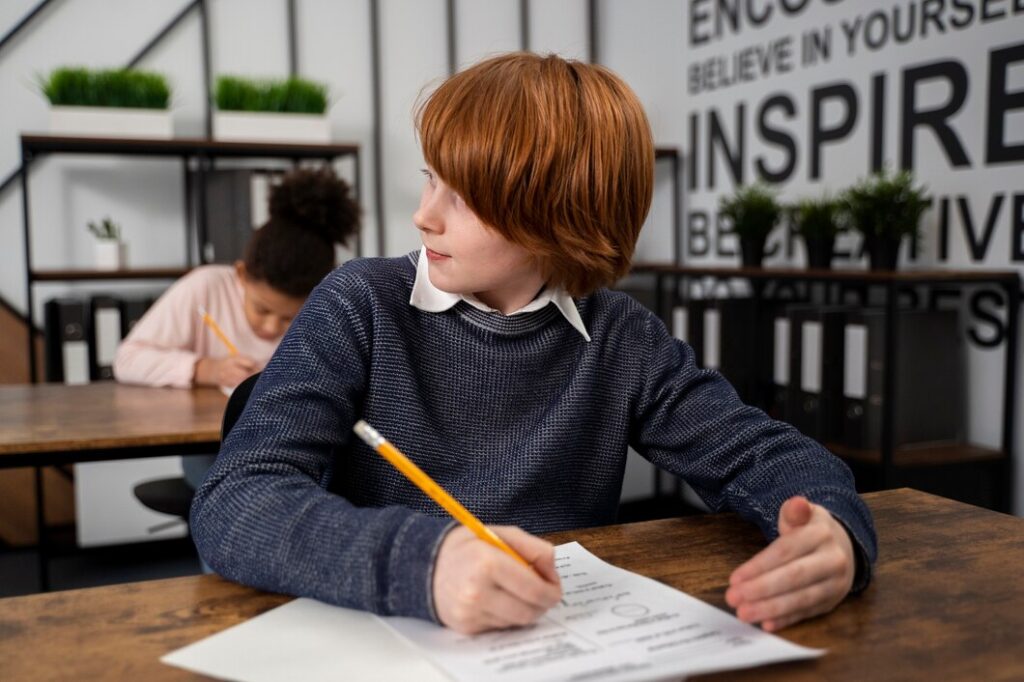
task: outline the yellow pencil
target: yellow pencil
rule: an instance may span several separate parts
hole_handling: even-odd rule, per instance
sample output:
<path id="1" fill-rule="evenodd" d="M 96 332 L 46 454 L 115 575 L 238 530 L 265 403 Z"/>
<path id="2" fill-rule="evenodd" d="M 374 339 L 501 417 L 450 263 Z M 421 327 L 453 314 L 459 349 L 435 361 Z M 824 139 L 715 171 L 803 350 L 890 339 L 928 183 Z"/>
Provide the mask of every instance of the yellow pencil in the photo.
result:
<path id="1" fill-rule="evenodd" d="M 232 357 L 238 355 L 238 350 L 228 338 L 209 314 L 201 305 L 199 311 L 202 320 L 210 329 L 214 334 L 225 346 Z"/>
<path id="2" fill-rule="evenodd" d="M 421 469 L 384 438 L 372 426 L 360 419 L 353 427 L 354 432 L 368 445 L 373 448 L 458 521 L 464 525 L 479 538 L 505 552 L 527 567 L 531 565 L 511 547 L 478 519 L 460 503 L 437 484 Z"/>

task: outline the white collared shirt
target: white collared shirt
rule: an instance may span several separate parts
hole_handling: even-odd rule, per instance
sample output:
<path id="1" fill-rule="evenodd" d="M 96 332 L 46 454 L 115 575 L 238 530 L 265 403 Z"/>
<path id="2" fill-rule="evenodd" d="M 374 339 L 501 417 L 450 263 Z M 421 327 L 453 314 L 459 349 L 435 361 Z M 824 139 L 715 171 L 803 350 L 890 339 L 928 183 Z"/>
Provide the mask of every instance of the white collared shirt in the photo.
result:
<path id="1" fill-rule="evenodd" d="M 500 312 L 488 306 L 473 295 L 456 294 L 443 291 L 434 286 L 429 279 L 426 251 L 425 247 L 420 250 L 417 264 L 416 275 L 410 299 L 410 305 L 426 312 L 442 312 L 451 308 L 460 301 L 465 301 L 477 309 L 487 312 Z M 539 295 L 525 306 L 509 314 L 510 316 L 540 310 L 550 303 L 554 304 L 568 322 L 589 342 L 591 339 L 573 300 L 562 288 L 552 289 L 546 287 Z"/>

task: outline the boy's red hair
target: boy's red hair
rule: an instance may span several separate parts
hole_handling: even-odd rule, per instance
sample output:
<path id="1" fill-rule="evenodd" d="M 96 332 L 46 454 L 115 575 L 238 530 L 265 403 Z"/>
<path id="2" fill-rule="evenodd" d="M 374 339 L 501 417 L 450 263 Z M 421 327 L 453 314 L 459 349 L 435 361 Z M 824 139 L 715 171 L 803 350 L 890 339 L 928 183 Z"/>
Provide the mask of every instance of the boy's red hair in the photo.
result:
<path id="1" fill-rule="evenodd" d="M 417 123 L 426 162 L 443 181 L 457 191 L 483 223 L 536 256 L 551 286 L 560 286 L 577 298 L 616 281 L 627 272 L 640 229 L 649 210 L 653 186 L 654 154 L 649 122 L 635 93 L 607 68 L 549 55 L 513 53 L 487 59 L 449 78 L 418 107 Z"/>

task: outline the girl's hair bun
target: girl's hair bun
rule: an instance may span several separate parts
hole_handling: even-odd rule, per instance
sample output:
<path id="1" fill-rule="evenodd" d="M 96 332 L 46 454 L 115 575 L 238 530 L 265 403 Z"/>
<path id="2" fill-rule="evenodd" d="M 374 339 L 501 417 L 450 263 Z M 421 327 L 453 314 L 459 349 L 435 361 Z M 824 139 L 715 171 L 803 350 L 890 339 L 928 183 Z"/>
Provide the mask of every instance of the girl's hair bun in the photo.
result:
<path id="1" fill-rule="evenodd" d="M 346 244 L 349 238 L 359 230 L 360 210 L 358 204 L 351 198 L 349 185 L 337 176 L 329 166 L 316 169 L 297 169 L 286 174 L 280 183 L 271 189 L 269 204 L 270 223 L 281 222 L 315 233 L 330 243 Z"/>

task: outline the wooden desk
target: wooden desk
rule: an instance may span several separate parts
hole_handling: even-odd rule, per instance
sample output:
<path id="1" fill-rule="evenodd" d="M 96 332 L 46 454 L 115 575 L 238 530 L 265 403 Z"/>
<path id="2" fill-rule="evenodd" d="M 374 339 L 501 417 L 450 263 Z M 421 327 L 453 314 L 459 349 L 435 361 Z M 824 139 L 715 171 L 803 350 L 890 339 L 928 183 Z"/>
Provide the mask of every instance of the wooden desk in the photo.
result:
<path id="1" fill-rule="evenodd" d="M 130 386 L 108 381 L 79 386 L 44 384 L 0 386 L 0 468 L 52 465 L 81 462 L 209 452 L 219 444 L 221 421 L 227 399 L 218 389 L 206 388 L 189 390 Z"/>
<path id="2" fill-rule="evenodd" d="M 998 680 L 1024 679 L 1024 582 L 1020 579 L 1024 558 L 1024 520 L 905 489 L 865 495 L 876 519 L 881 551 L 874 584 L 862 595 L 849 600 L 828 616 L 794 626 L 782 632 L 792 642 L 830 650 L 822 659 L 700 677 L 711 680 Z M 158 662 L 159 656 L 289 601 L 287 597 L 257 592 L 208 575 L 0 600 L 0 670 L 5 680 L 108 679 L 180 680 L 198 677 Z M 755 527 L 727 514 L 656 521 L 550 535 L 556 543 L 576 539 L 605 560 L 672 585 L 723 609 L 727 578 L 732 569 L 764 545 Z"/>
<path id="3" fill-rule="evenodd" d="M 35 468 L 36 518 L 39 531 L 39 576 L 41 590 L 49 589 L 48 554 L 41 467 L 84 462 L 210 453 L 219 447 L 221 421 L 228 398 L 220 391 L 211 387 L 190 390 L 130 386 L 108 381 L 79 386 L 44 384 L 0 386 L 0 469 L 30 466 Z"/>

